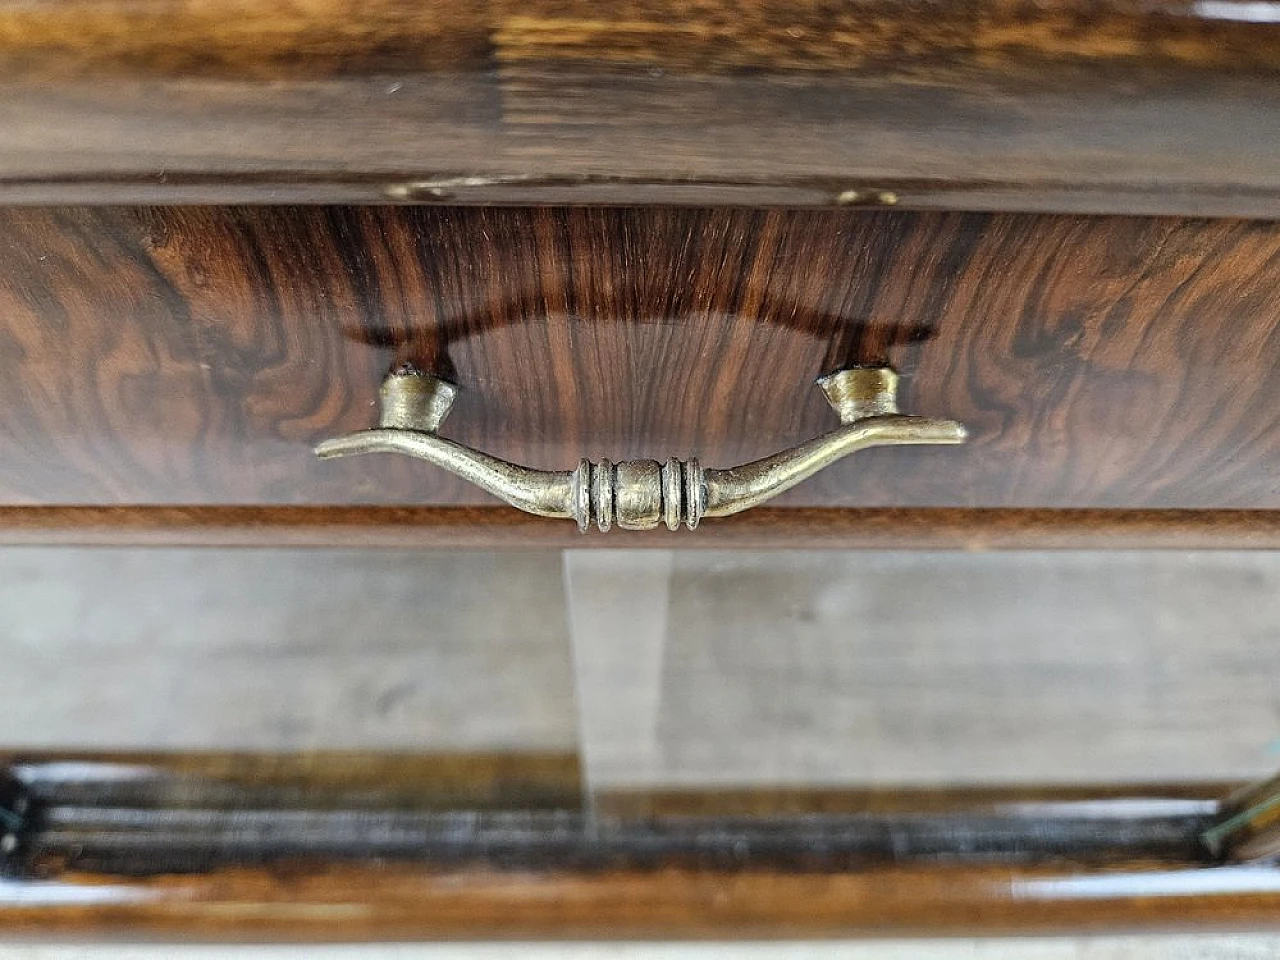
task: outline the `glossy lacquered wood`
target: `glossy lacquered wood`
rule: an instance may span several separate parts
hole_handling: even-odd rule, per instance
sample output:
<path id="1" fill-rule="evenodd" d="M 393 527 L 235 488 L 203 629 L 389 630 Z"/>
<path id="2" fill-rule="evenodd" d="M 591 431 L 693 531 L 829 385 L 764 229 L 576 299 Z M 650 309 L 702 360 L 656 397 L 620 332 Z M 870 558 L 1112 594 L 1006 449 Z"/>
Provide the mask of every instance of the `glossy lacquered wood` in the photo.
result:
<path id="1" fill-rule="evenodd" d="M 66 0 L 0 3 L 0 198 L 7 202 L 375 202 L 390 199 L 521 202 L 839 203 L 848 201 L 957 208 L 1275 216 L 1280 214 L 1280 163 L 1273 148 L 1280 119 L 1275 97 L 1280 29 L 1247 3 L 1110 0 L 929 2 L 909 4 L 880 0 L 817 4 L 791 0 L 598 0 L 588 3 L 565 0 L 378 0 L 358 6 L 337 0 L 298 3 Z"/>
<path id="2" fill-rule="evenodd" d="M 1280 227 L 1254 222 L 844 212 L 342 208 L 0 210 L 0 502 L 12 505 L 257 504 L 448 504 L 485 502 L 474 490 L 427 465 L 385 457 L 321 464 L 310 453 L 314 441 L 374 423 L 376 386 L 392 361 L 406 359 L 454 379 L 462 389 L 442 433 L 505 458 L 552 470 L 571 467 L 581 458 L 698 457 L 708 466 L 731 465 L 790 446 L 830 428 L 834 419 L 812 380 L 844 364 L 889 363 L 903 373 L 902 408 L 965 423 L 972 437 L 966 447 L 867 450 L 784 495 L 781 506 L 1270 509 L 1280 506 L 1280 437 L 1274 400 L 1280 387 Z"/>
<path id="3" fill-rule="evenodd" d="M 1221 784 L 946 790 L 803 791 L 615 798 L 587 828 L 570 795 L 563 809 L 546 808 L 568 769 L 543 757 L 522 775 L 551 788 L 538 805 L 516 809 L 443 808 L 423 759 L 321 755 L 303 758 L 32 754 L 5 758 L 5 870 L 0 886 L 0 921 L 10 935 L 54 937 L 89 934 L 172 939 L 396 940 L 441 937 L 805 937 L 887 933 L 1016 933 L 1150 929 L 1276 927 L 1280 872 L 1266 865 L 1233 866 L 1206 850 L 1198 838 L 1220 813 Z M 521 778 L 519 758 L 470 763 L 438 758 L 456 800 L 468 777 L 487 804 Z"/>
<path id="4" fill-rule="evenodd" d="M 678 867 L 641 873 L 631 871 L 522 873 L 467 870 L 434 871 L 397 865 L 344 866 L 284 872 L 244 869 L 111 882 L 95 875 L 69 873 L 42 887 L 11 883 L 14 902 L 0 905 L 0 918 L 11 936 L 63 940 L 73 936 L 182 941 L 374 941 L 454 939 L 818 938 L 899 935 L 1077 935 L 1146 930 L 1183 932 L 1274 930 L 1280 909 L 1280 875 L 1272 866 L 1168 870 L 1151 864 L 1085 874 L 1071 866 L 941 866 L 881 869 L 836 874 L 751 871 L 720 873 Z"/>
<path id="5" fill-rule="evenodd" d="M 627 534 L 626 548 L 745 548 L 986 550 L 990 549 L 1068 550 L 1145 549 L 1209 550 L 1280 549 L 1280 510 L 1139 510 L 899 508 L 762 508 L 700 528 L 696 537 L 661 529 Z M 485 549 L 618 547 L 619 539 L 584 535 L 570 524 L 555 524 L 505 507 L 241 506 L 37 507 L 0 507 L 0 546 L 35 545 L 95 546 L 116 545 L 243 547 L 360 547 Z"/>

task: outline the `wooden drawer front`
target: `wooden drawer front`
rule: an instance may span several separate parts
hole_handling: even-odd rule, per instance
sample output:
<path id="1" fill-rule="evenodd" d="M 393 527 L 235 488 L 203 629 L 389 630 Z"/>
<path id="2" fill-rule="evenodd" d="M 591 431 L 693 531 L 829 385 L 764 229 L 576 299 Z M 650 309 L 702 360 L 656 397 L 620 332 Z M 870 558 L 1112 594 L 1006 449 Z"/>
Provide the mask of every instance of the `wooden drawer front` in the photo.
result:
<path id="1" fill-rule="evenodd" d="M 546 468 L 570 468 L 582 457 L 698 456 L 708 466 L 726 466 L 806 440 L 835 422 L 811 381 L 842 364 L 890 363 L 903 374 L 903 410 L 964 421 L 972 435 L 966 447 L 863 451 L 785 495 L 778 504 L 856 506 L 1280 508 L 1280 223 L 834 211 L 374 208 L 0 209 L 0 502 L 7 504 L 218 504 L 477 503 L 488 499 L 433 467 L 386 456 L 320 464 L 309 451 L 317 440 L 374 424 L 377 384 L 394 358 L 410 359 L 448 375 L 462 390 L 442 433 L 507 458 Z"/>

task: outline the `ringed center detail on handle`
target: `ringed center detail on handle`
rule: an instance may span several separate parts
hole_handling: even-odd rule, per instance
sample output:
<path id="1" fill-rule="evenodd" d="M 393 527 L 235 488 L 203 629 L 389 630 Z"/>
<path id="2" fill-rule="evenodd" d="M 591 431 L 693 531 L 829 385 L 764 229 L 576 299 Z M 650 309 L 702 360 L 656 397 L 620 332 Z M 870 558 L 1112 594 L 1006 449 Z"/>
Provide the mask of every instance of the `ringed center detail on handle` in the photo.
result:
<path id="1" fill-rule="evenodd" d="M 691 530 L 696 528 L 705 511 L 707 497 L 704 473 L 696 458 L 685 461 L 672 458 L 661 464 L 652 460 L 632 460 L 615 464 L 606 459 L 593 463 L 583 458 L 573 473 L 573 516 L 582 532 L 586 532 L 593 521 L 602 532 L 607 532 L 614 523 L 626 530 L 651 530 L 663 523 L 674 532 L 682 522 Z"/>

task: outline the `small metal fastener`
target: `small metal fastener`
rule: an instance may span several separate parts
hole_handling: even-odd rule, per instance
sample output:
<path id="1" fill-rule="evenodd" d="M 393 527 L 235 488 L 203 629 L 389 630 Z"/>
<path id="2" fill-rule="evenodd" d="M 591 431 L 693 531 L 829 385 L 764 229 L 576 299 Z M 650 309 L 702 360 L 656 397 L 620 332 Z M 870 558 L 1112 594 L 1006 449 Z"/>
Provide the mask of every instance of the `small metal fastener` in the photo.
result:
<path id="1" fill-rule="evenodd" d="M 697 459 L 639 460 L 621 462 L 581 460 L 573 471 L 541 471 L 511 463 L 437 436 L 458 389 L 450 383 L 407 366 L 390 372 L 382 386 L 380 427 L 321 442 L 314 451 L 323 459 L 382 452 L 397 453 L 425 460 L 452 472 L 522 510 L 541 516 L 575 519 L 584 532 L 593 522 L 604 532 L 614 525 L 630 530 L 650 530 L 664 524 L 673 531 L 682 523 L 694 530 L 702 518 L 732 515 L 768 500 L 856 450 L 885 445 L 958 444 L 967 437 L 963 425 L 953 421 L 925 419 L 898 414 L 896 398 L 898 375 L 888 367 L 857 367 L 838 371 L 816 381 L 842 424 L 835 430 L 781 453 L 730 469 L 703 469 Z"/>
<path id="2" fill-rule="evenodd" d="M 443 201 L 453 199 L 454 193 L 442 186 L 427 182 L 411 182 L 389 185 L 384 190 L 384 194 L 390 199 L 398 201 Z"/>
<path id="3" fill-rule="evenodd" d="M 894 370 L 886 367 L 867 367 L 846 369 L 818 379 L 816 383 L 823 392 L 829 404 L 838 415 L 842 424 L 848 424 L 864 418 L 899 414 L 896 396 L 899 377 Z"/>
<path id="4" fill-rule="evenodd" d="M 384 380 L 380 390 L 380 410 L 379 427 L 385 429 L 423 430 L 432 434 L 437 430 L 451 409 L 457 393 L 456 387 L 441 379 L 423 374 L 411 365 L 400 366 Z"/>
<path id="5" fill-rule="evenodd" d="M 891 206 L 898 204 L 899 198 L 895 192 L 888 190 L 859 190 L 851 189 L 843 191 L 836 196 L 835 201 L 837 205 L 846 206 Z"/>

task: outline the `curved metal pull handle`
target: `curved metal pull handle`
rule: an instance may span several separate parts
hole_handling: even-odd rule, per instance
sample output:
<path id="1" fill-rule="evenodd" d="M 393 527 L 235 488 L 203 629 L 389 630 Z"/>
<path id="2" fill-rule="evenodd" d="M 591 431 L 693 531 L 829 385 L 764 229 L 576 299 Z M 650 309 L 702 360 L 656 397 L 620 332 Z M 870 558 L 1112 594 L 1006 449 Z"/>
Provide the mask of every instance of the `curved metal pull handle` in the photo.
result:
<path id="1" fill-rule="evenodd" d="M 835 430 L 783 452 L 730 469 L 705 469 L 695 460 L 592 462 L 583 459 L 573 471 L 541 471 L 507 462 L 436 435 L 457 394 L 454 385 L 406 366 L 390 373 L 382 385 L 380 427 L 325 441 L 314 449 L 318 457 L 329 458 L 380 452 L 398 453 L 425 460 L 452 472 L 522 510 L 540 516 L 575 519 L 584 533 L 593 521 L 605 532 L 615 523 L 625 529 L 652 529 L 663 523 L 673 531 L 683 522 L 693 530 L 703 517 L 720 517 L 740 512 L 776 496 L 853 451 L 875 446 L 915 444 L 958 444 L 966 438 L 965 428 L 957 422 L 898 415 L 896 403 L 897 374 L 887 368 L 847 368 L 816 381 L 842 422 Z"/>

